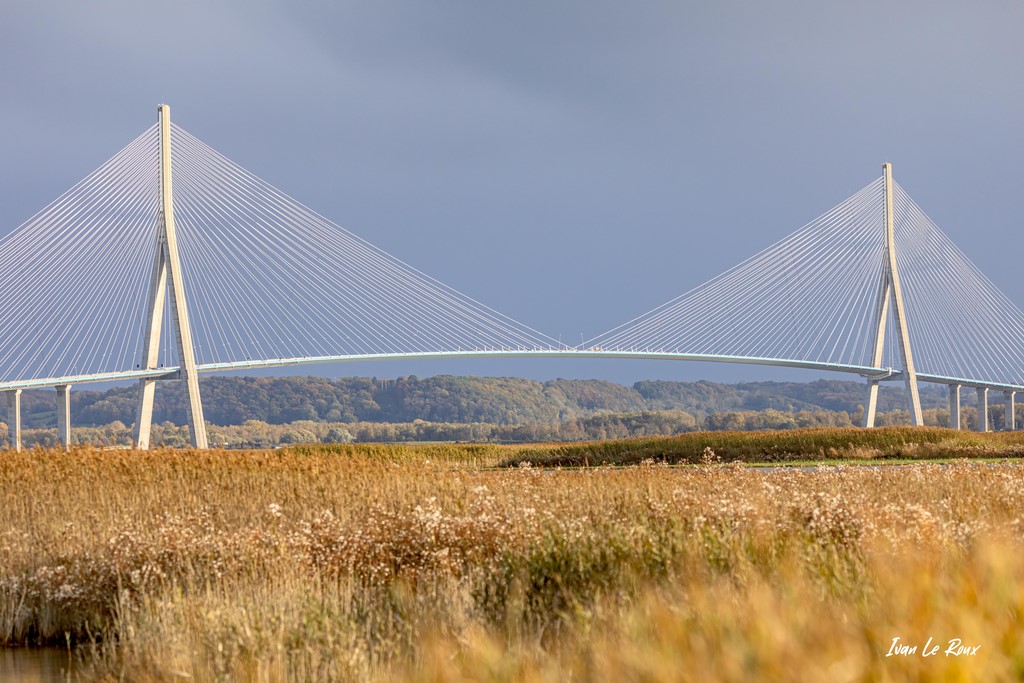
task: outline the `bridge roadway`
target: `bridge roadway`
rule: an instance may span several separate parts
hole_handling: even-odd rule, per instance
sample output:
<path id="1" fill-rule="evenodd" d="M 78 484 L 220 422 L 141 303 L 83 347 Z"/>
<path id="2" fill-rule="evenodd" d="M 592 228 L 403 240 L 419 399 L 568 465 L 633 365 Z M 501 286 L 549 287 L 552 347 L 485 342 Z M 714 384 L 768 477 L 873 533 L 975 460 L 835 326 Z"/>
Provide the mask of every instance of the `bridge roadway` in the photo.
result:
<path id="1" fill-rule="evenodd" d="M 557 349 L 499 348 L 486 350 L 379 353 L 232 361 L 228 362 L 197 364 L 197 370 L 203 373 L 330 363 L 390 360 L 416 360 L 427 359 L 517 357 L 542 358 L 606 358 L 719 362 L 776 366 L 851 373 L 875 380 L 900 379 L 900 371 L 886 368 L 795 360 L 741 356 L 672 353 L 668 352 L 603 350 L 599 348 L 581 349 L 573 348 Z M 0 382 L 0 391 L 72 385 L 148 378 L 177 379 L 179 366 L 145 370 L 137 369 L 133 370 Z"/>
<path id="2" fill-rule="evenodd" d="M 457 351 L 381 353 L 232 361 L 196 365 L 199 372 L 231 371 L 326 363 L 460 358 L 526 357 L 535 358 L 608 358 L 733 363 L 797 368 L 855 374 L 870 380 L 890 381 L 902 379 L 902 373 L 897 369 L 797 360 L 744 356 L 676 353 L 672 352 L 605 350 L 598 348 L 581 349 L 577 348 L 553 349 L 502 348 L 481 350 Z M 133 370 L 0 382 L 0 391 L 4 391 L 129 380 L 142 378 L 177 379 L 178 365 L 148 370 Z M 1024 391 L 1024 385 L 989 382 L 975 379 L 951 377 L 918 372 L 917 377 L 920 381 L 965 387 L 1016 392 Z"/>

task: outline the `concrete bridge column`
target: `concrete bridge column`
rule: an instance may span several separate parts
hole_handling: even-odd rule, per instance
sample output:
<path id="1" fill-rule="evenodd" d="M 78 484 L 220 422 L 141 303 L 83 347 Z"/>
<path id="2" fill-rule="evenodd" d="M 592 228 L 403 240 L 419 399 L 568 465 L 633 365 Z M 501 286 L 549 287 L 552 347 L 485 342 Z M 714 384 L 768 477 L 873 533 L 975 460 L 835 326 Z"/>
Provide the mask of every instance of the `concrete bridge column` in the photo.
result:
<path id="1" fill-rule="evenodd" d="M 869 380 L 868 385 L 868 396 L 865 404 L 864 417 L 864 428 L 871 428 L 875 427 L 876 414 L 877 408 L 877 400 L 879 389 L 879 380 Z"/>
<path id="2" fill-rule="evenodd" d="M 987 432 L 989 428 L 988 419 L 988 387 L 977 387 L 978 407 L 977 431 L 981 432 Z"/>
<path id="3" fill-rule="evenodd" d="M 960 410 L 961 406 L 961 386 L 956 384 L 952 384 L 948 386 L 949 392 L 949 403 L 950 421 L 949 425 L 951 429 L 960 430 L 961 428 Z"/>
<path id="4" fill-rule="evenodd" d="M 21 452 L 22 448 L 21 431 L 21 389 L 7 390 L 8 408 L 7 418 L 9 430 L 9 446 L 17 452 Z"/>
<path id="5" fill-rule="evenodd" d="M 56 405 L 58 439 L 64 451 L 70 448 L 70 385 L 56 385 L 57 396 Z"/>
<path id="6" fill-rule="evenodd" d="M 1005 413 L 1004 426 L 1006 431 L 1015 431 L 1015 391 L 1004 391 L 1005 407 Z"/>

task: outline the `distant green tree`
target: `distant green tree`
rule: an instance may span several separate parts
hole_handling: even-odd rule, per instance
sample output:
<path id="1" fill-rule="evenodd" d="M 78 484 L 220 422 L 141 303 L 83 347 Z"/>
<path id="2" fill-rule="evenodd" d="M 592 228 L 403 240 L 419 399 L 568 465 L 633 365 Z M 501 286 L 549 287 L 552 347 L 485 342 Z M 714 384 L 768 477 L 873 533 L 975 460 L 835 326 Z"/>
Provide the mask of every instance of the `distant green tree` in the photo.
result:
<path id="1" fill-rule="evenodd" d="M 353 435 L 346 429 L 341 427 L 332 427 L 327 432 L 323 439 L 323 443 L 351 443 L 354 439 Z"/>

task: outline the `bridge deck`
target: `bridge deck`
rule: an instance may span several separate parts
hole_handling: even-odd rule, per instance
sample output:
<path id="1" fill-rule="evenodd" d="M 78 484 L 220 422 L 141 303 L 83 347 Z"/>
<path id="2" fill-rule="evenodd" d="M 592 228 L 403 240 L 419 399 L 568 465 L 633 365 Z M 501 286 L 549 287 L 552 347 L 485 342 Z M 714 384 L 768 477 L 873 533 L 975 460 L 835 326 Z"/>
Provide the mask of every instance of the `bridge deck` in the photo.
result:
<path id="1" fill-rule="evenodd" d="M 733 363 L 798 368 L 853 374 L 876 380 L 894 380 L 902 378 L 900 371 L 893 369 L 787 359 L 678 353 L 651 351 L 628 351 L 571 348 L 567 349 L 502 349 L 408 353 L 386 353 L 250 360 L 202 364 L 196 366 L 200 373 L 231 371 L 327 363 L 458 358 L 520 357 L 538 358 L 610 358 Z M 150 370 L 136 370 L 9 381 L 0 383 L 0 391 L 129 380 L 144 378 L 177 379 L 179 367 L 174 366 Z M 1024 391 L 1024 386 L 918 373 L 918 379 L 922 381 L 1006 391 Z"/>

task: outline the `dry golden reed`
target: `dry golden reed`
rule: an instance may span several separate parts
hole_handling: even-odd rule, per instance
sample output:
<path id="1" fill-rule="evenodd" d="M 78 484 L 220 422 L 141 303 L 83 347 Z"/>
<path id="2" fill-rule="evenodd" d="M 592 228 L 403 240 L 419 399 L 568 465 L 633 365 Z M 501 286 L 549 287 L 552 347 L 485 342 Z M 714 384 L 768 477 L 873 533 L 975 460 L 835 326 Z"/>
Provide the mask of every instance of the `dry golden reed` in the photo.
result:
<path id="1" fill-rule="evenodd" d="M 705 456 L 701 465 L 672 468 L 648 459 L 627 468 L 544 469 L 523 462 L 547 451 L 472 446 L 350 446 L 264 452 L 34 452 L 0 455 L 0 644 L 77 644 L 83 680 L 285 680 L 708 681 L 791 680 L 827 681 L 1018 680 L 1024 673 L 1024 535 L 1024 467 L 1008 462 L 754 470 Z M 979 650 L 973 655 L 945 655 L 952 639 Z M 918 651 L 887 657 L 894 640 Z M 938 656 L 921 655 L 928 638 L 942 646 Z M 507 469 L 480 468 L 504 460 L 524 463 Z"/>

